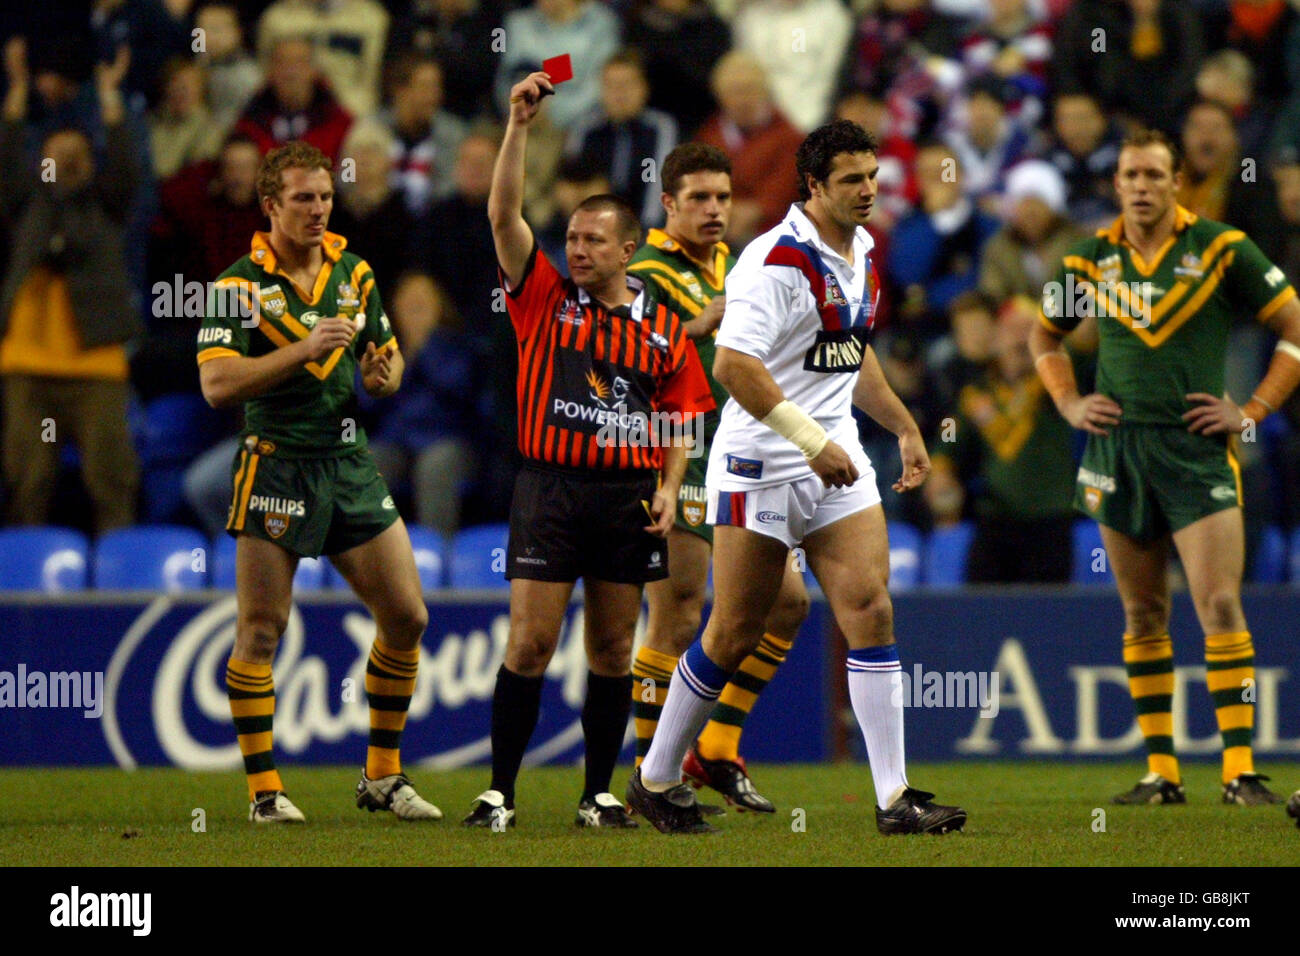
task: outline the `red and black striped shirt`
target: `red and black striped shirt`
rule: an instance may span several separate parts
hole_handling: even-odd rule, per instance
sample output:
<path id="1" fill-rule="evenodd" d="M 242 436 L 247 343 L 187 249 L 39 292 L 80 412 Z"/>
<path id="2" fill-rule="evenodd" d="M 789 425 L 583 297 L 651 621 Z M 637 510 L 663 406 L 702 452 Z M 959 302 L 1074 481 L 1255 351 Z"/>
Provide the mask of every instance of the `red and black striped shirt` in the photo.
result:
<path id="1" fill-rule="evenodd" d="M 646 294 L 640 279 L 629 277 L 628 286 L 642 291 L 631 306 L 610 310 L 560 274 L 535 245 L 518 284 L 507 293 L 507 307 L 518 339 L 519 359 L 517 398 L 519 449 L 526 459 L 570 467 L 607 470 L 659 469 L 663 461 L 658 443 L 646 437 L 664 434 L 656 426 L 666 412 L 678 426 L 689 427 L 693 418 L 715 408 L 707 378 L 675 312 Z M 637 431 L 637 418 L 649 425 Z"/>

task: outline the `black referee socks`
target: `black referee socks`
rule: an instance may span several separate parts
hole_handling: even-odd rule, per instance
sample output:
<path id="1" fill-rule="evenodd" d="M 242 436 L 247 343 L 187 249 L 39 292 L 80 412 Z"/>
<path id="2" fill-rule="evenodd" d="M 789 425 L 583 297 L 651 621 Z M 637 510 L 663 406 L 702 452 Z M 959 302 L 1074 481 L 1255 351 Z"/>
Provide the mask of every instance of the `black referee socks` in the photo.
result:
<path id="1" fill-rule="evenodd" d="M 589 671 L 587 693 L 581 719 L 585 740 L 585 787 L 582 800 L 590 800 L 600 793 L 609 792 L 613 770 L 621 750 L 631 710 L 632 674 L 615 677 L 599 676 Z"/>
<path id="2" fill-rule="evenodd" d="M 501 792 L 505 798 L 505 807 L 514 809 L 515 784 L 523 756 L 538 720 L 543 677 L 526 677 L 508 670 L 503 663 L 498 672 L 493 699 L 491 726 L 492 758 L 492 776 L 491 789 Z"/>

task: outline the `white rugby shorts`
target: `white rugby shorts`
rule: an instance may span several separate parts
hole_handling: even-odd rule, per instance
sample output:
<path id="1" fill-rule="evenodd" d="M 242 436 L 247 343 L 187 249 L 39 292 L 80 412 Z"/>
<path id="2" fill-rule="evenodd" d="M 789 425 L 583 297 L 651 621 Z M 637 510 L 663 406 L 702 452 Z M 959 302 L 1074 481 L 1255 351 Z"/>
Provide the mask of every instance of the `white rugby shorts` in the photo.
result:
<path id="1" fill-rule="evenodd" d="M 810 473 L 797 481 L 743 491 L 725 491 L 714 488 L 708 489 L 708 524 L 738 526 L 780 540 L 789 548 L 797 547 L 806 536 L 843 518 L 881 503 L 874 469 L 865 462 L 865 456 L 854 457 L 860 475 L 852 486 L 827 488 L 816 474 Z"/>

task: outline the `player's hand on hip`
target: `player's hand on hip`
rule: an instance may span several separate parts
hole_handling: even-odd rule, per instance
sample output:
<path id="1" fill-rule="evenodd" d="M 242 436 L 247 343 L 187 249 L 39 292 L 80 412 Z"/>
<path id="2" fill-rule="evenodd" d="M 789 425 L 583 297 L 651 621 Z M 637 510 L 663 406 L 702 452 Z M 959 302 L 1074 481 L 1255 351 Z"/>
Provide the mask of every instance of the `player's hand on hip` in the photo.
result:
<path id="1" fill-rule="evenodd" d="M 823 482 L 826 487 L 836 487 L 851 486 L 858 478 L 859 474 L 852 460 L 846 451 L 833 441 L 828 441 L 822 451 L 809 462 L 812 469 Z"/>
<path id="2" fill-rule="evenodd" d="M 902 475 L 892 486 L 893 490 L 901 493 L 918 487 L 926 480 L 931 468 L 930 460 L 921 435 L 918 430 L 907 430 L 899 438 L 899 446 L 902 465 Z"/>
<path id="3" fill-rule="evenodd" d="M 1226 395 L 1220 398 L 1206 393 L 1189 393 L 1185 397 L 1194 406 L 1180 417 L 1188 424 L 1188 430 L 1193 433 L 1208 435 L 1228 433 L 1241 433 L 1245 427 L 1245 417 L 1241 409 Z"/>
<path id="4" fill-rule="evenodd" d="M 667 538 L 674 525 L 676 516 L 675 495 L 670 497 L 662 487 L 657 489 L 648 508 L 648 512 L 652 523 L 643 529 L 660 538 Z"/>
<path id="5" fill-rule="evenodd" d="M 532 121 L 540 110 L 541 101 L 544 96 L 556 92 L 547 73 L 538 71 L 533 73 L 512 87 L 510 93 L 510 121 L 520 124 L 526 125 Z"/>
<path id="6" fill-rule="evenodd" d="M 1107 396 L 1097 393 L 1084 396 L 1079 396 L 1068 402 L 1061 410 L 1063 415 L 1072 427 L 1082 430 L 1091 434 L 1108 435 L 1108 427 L 1118 425 L 1122 414 L 1122 409 L 1116 402 Z"/>
<path id="7" fill-rule="evenodd" d="M 363 386 L 369 394 L 377 396 L 385 391 L 389 384 L 391 372 L 391 351 L 386 349 L 381 352 L 376 347 L 372 340 L 367 345 L 366 350 L 361 359 L 361 366 Z"/>
<path id="8" fill-rule="evenodd" d="M 312 329 L 306 341 L 310 360 L 317 361 L 329 355 L 338 348 L 349 346 L 358 329 L 355 321 L 342 316 L 321 318 Z"/>

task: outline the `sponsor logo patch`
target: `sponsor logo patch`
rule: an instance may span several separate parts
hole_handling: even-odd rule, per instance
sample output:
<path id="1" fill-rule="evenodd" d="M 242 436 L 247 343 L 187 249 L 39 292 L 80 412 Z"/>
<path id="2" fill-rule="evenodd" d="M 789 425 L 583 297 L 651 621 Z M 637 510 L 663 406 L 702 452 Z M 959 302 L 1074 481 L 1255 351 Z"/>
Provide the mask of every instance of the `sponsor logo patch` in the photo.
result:
<path id="1" fill-rule="evenodd" d="M 846 329 L 817 331 L 813 346 L 806 352 L 803 366 L 804 370 L 827 373 L 850 373 L 859 371 L 867 341 L 868 330 L 864 327 L 854 327 Z"/>
<path id="2" fill-rule="evenodd" d="M 786 521 L 786 516 L 782 514 L 772 511 L 759 511 L 755 517 L 761 523 L 780 523 Z"/>
<path id="3" fill-rule="evenodd" d="M 590 397 L 603 408 L 610 408 L 624 402 L 628 393 L 631 383 L 622 377 L 615 375 L 612 386 L 605 381 L 596 371 L 592 370 L 586 374 L 586 381 L 590 388 Z"/>
<path id="4" fill-rule="evenodd" d="M 743 458 L 734 455 L 726 454 L 726 469 L 728 473 L 742 477 L 756 479 L 761 478 L 763 469 L 763 461 Z"/>
<path id="5" fill-rule="evenodd" d="M 1102 496 L 1102 492 L 1099 488 L 1093 487 L 1085 487 L 1083 496 L 1085 505 L 1089 511 L 1096 512 L 1101 504 Z"/>
<path id="6" fill-rule="evenodd" d="M 276 445 L 272 442 L 268 440 L 261 440 L 256 443 L 256 452 L 260 455 L 271 455 L 276 449 Z"/>
<path id="7" fill-rule="evenodd" d="M 380 506 L 385 510 L 395 510 L 395 504 L 391 495 L 384 498 Z"/>
<path id="8" fill-rule="evenodd" d="M 278 539 L 286 532 L 290 521 L 289 516 L 281 513 L 266 513 L 264 521 L 264 525 L 267 532 L 272 538 Z"/>
<path id="9" fill-rule="evenodd" d="M 1232 499 L 1234 501 L 1237 497 L 1237 493 L 1235 488 L 1227 486 L 1217 486 L 1211 489 L 1210 494 L 1213 499 L 1220 501 Z"/>
<path id="10" fill-rule="evenodd" d="M 1080 467 L 1077 474 L 1076 482 L 1097 488 L 1102 492 L 1112 493 L 1116 492 L 1116 482 L 1113 477 L 1095 473 L 1088 469 Z"/>

